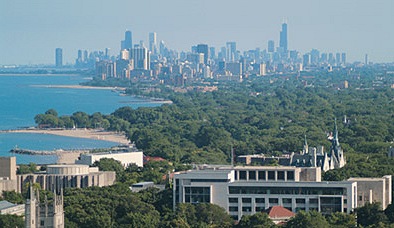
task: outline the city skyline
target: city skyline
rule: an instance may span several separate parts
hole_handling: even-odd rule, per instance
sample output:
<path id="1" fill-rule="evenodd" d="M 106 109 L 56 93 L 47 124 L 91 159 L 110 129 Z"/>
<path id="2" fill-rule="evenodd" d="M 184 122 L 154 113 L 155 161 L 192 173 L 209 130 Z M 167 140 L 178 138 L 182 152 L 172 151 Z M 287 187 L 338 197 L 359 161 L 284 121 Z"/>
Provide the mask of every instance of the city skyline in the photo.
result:
<path id="1" fill-rule="evenodd" d="M 212 2 L 205 0 L 190 2 L 175 0 L 163 2 L 155 0 L 139 3 L 131 3 L 127 1 L 118 1 L 117 4 L 106 2 L 101 4 L 88 0 L 81 3 L 72 0 L 67 2 L 57 3 L 46 0 L 30 2 L 18 2 L 4 1 L 0 3 L 0 26 L 3 30 L 0 36 L 0 65 L 11 64 L 53 64 L 53 52 L 58 46 L 63 48 L 63 64 L 73 63 L 79 49 L 98 50 L 110 48 L 112 55 L 118 55 L 120 50 L 120 41 L 124 39 L 125 30 L 130 30 L 133 35 L 133 43 L 137 44 L 142 40 L 149 45 L 148 33 L 157 32 L 157 44 L 163 39 L 169 48 L 179 51 L 190 51 L 191 46 L 201 43 L 216 47 L 217 51 L 228 42 L 235 41 L 239 50 L 243 51 L 257 48 L 267 49 L 268 40 L 273 40 L 276 48 L 280 46 L 280 34 L 282 22 L 286 19 L 287 25 L 287 50 L 298 50 L 303 53 L 309 52 L 314 48 L 326 52 L 346 52 L 349 62 L 357 61 L 364 62 L 365 53 L 371 62 L 394 62 L 394 32 L 389 29 L 394 18 L 393 14 L 394 2 L 387 0 L 382 0 L 377 4 L 373 2 L 351 0 L 344 2 L 338 0 L 320 3 L 310 0 L 303 0 L 296 3 L 287 0 L 269 3 L 255 0 L 250 0 L 242 4 L 238 2 L 220 0 Z M 142 10 L 131 10 L 137 8 Z"/>

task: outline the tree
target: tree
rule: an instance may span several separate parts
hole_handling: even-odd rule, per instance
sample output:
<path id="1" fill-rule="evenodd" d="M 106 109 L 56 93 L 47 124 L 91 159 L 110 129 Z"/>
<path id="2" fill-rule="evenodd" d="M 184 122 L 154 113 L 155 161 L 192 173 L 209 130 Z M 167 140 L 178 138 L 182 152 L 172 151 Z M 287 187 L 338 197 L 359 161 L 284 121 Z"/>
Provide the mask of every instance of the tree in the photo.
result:
<path id="1" fill-rule="evenodd" d="M 95 167 L 99 167 L 99 170 L 102 171 L 115 171 L 116 173 L 117 179 L 118 179 L 122 176 L 124 172 L 124 168 L 120 161 L 118 161 L 112 158 L 102 158 L 98 161 L 94 162 L 93 166 Z"/>
<path id="2" fill-rule="evenodd" d="M 394 204 L 390 204 L 385 210 L 384 212 L 388 219 L 390 223 L 394 223 Z"/>
<path id="3" fill-rule="evenodd" d="M 15 204 L 23 204 L 25 203 L 25 199 L 21 193 L 18 193 L 14 191 L 3 191 L 2 196 L 4 201 L 5 200 Z"/>
<path id="4" fill-rule="evenodd" d="M 383 211 L 381 210 L 381 206 L 379 202 L 377 202 L 371 203 L 367 203 L 363 206 L 358 208 L 355 210 L 357 217 L 357 223 L 362 226 L 366 227 L 370 225 L 381 223 L 386 223 L 387 221 L 387 217 Z"/>
<path id="5" fill-rule="evenodd" d="M 287 228 L 311 227 L 328 228 L 331 226 L 329 224 L 322 214 L 316 211 L 311 211 L 307 212 L 303 211 L 301 211 L 296 214 L 296 216 L 290 219 L 285 226 Z"/>
<path id="6" fill-rule="evenodd" d="M 258 212 L 253 215 L 243 215 L 241 219 L 236 227 L 237 228 L 271 228 L 276 227 L 276 226 L 272 220 L 269 217 L 267 213 Z"/>
<path id="7" fill-rule="evenodd" d="M 58 117 L 58 112 L 54 109 L 50 109 L 46 111 L 45 114 L 48 115 L 52 115 L 56 117 Z"/>
<path id="8" fill-rule="evenodd" d="M 5 228 L 9 228 L 24 227 L 25 223 L 24 224 L 24 220 L 22 216 L 12 215 L 7 214 L 5 215 L 1 214 L 0 217 L 0 227 Z"/>
<path id="9" fill-rule="evenodd" d="M 331 227 L 340 228 L 356 227 L 357 224 L 356 219 L 354 214 L 348 214 L 340 212 L 336 212 L 331 214 L 327 217 L 327 220 L 331 226 Z"/>

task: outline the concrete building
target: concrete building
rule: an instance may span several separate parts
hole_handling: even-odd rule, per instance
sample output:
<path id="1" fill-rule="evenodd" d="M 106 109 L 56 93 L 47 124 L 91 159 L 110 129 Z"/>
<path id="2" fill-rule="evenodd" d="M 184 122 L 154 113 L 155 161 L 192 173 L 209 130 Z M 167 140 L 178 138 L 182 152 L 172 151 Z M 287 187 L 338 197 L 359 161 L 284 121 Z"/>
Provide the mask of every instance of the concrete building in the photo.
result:
<path id="1" fill-rule="evenodd" d="M 25 211 L 25 205 L 23 204 L 14 204 L 4 200 L 5 201 L 0 201 L 0 214 L 4 215 L 7 214 L 19 215 L 24 215 Z"/>
<path id="2" fill-rule="evenodd" d="M 30 183 L 37 183 L 40 185 L 41 189 L 51 191 L 62 189 L 67 187 L 84 188 L 92 186 L 98 186 L 100 187 L 112 185 L 114 183 L 116 176 L 115 172 L 111 171 L 99 171 L 97 167 L 90 167 L 87 165 L 78 165 L 74 164 L 64 165 L 60 165 L 48 165 L 46 172 L 31 174 L 17 175 L 17 192 L 23 192 L 24 188 Z"/>
<path id="3" fill-rule="evenodd" d="M 363 206 L 365 201 L 359 201 L 358 196 L 368 196 L 368 202 L 383 202 L 383 210 L 391 201 L 391 176 L 386 176 L 382 178 L 367 178 L 360 180 L 352 179 L 336 182 L 320 181 L 321 171 L 319 167 L 310 168 L 274 166 L 256 166 L 254 167 L 206 167 L 200 170 L 193 170 L 175 173 L 173 183 L 174 210 L 178 203 L 212 203 L 223 207 L 234 219 L 239 220 L 244 215 L 251 215 L 274 206 L 281 206 L 293 212 L 315 210 L 325 214 L 336 212 L 342 212 L 349 213 L 359 206 Z M 370 187 L 374 183 L 379 184 L 380 187 Z"/>
<path id="4" fill-rule="evenodd" d="M 0 157 L 0 192 L 5 191 L 11 191 L 16 189 L 17 183 L 17 178 L 16 173 L 17 169 L 16 164 L 16 157 Z"/>
<path id="5" fill-rule="evenodd" d="M 80 164 L 91 165 L 95 162 L 98 161 L 103 158 L 113 158 L 113 159 L 121 162 L 124 167 L 126 167 L 132 164 L 135 164 L 140 167 L 143 167 L 143 152 L 141 151 L 135 151 L 131 152 L 108 152 L 100 153 L 82 154 L 80 155 L 80 159 L 75 161 L 76 164 Z"/>
<path id="6" fill-rule="evenodd" d="M 50 202 L 45 198 L 41 203 L 39 197 L 39 193 L 34 191 L 32 187 L 30 187 L 30 198 L 27 200 L 25 208 L 25 228 L 64 228 L 64 218 L 63 203 L 63 199 L 62 190 L 60 195 L 55 194 L 54 199 Z"/>

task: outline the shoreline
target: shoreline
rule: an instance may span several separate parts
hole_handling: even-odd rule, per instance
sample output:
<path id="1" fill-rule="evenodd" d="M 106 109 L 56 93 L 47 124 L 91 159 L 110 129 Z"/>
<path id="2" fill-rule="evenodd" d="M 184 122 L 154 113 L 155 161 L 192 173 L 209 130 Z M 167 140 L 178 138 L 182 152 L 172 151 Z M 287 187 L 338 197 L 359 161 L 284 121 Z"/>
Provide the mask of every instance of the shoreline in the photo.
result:
<path id="1" fill-rule="evenodd" d="M 125 135 L 116 132 L 106 131 L 91 129 L 41 129 L 33 128 L 31 129 L 27 129 L 5 130 L 1 130 L 0 133 L 19 133 L 42 134 L 47 134 L 59 136 L 79 138 L 88 139 L 99 140 L 113 142 L 121 144 L 129 144 L 130 142 Z"/>
<path id="2" fill-rule="evenodd" d="M 124 91 L 127 89 L 123 87 L 106 87 L 100 86 L 102 87 L 96 86 L 92 86 L 74 85 L 30 85 L 31 87 L 46 88 L 58 88 L 75 89 L 90 89 L 105 90 L 109 90 Z"/>

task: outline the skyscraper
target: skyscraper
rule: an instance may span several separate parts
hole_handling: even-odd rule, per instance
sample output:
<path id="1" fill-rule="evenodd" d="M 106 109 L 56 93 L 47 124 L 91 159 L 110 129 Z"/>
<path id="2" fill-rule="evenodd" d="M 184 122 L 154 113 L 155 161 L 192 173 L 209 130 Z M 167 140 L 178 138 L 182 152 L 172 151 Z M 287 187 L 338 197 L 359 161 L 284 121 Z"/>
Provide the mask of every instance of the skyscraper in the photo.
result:
<path id="1" fill-rule="evenodd" d="M 130 50 L 132 47 L 132 32 L 128 30 L 125 33 L 125 40 L 121 41 L 121 50 L 126 49 Z"/>
<path id="2" fill-rule="evenodd" d="M 274 40 L 269 40 L 268 43 L 268 52 L 272 52 L 271 53 L 275 51 L 275 45 Z"/>
<path id="3" fill-rule="evenodd" d="M 131 49 L 131 59 L 133 59 L 134 63 L 134 67 L 135 69 L 150 70 L 150 54 L 146 47 L 138 46 Z"/>
<path id="4" fill-rule="evenodd" d="M 149 49 L 153 54 L 157 54 L 157 36 L 156 32 L 152 32 L 150 33 L 149 34 Z"/>
<path id="5" fill-rule="evenodd" d="M 201 53 L 204 54 L 204 64 L 207 65 L 208 63 L 209 53 L 208 55 L 209 51 L 208 46 L 207 44 L 198 44 L 197 47 L 197 53 Z"/>
<path id="6" fill-rule="evenodd" d="M 341 57 L 342 64 L 346 64 L 346 53 L 343 53 L 341 54 L 342 58 Z"/>
<path id="7" fill-rule="evenodd" d="M 55 53 L 55 63 L 56 67 L 61 67 L 63 66 L 62 61 L 63 63 L 62 49 L 60 48 L 56 48 Z"/>
<path id="8" fill-rule="evenodd" d="M 230 62 L 234 62 L 236 57 L 235 58 L 236 52 L 236 42 L 227 42 L 226 45 L 226 61 Z"/>
<path id="9" fill-rule="evenodd" d="M 286 52 L 288 51 L 288 47 L 287 30 L 287 23 L 283 23 L 282 25 L 282 29 L 280 33 L 280 43 L 279 47 L 281 48 L 281 51 Z"/>

